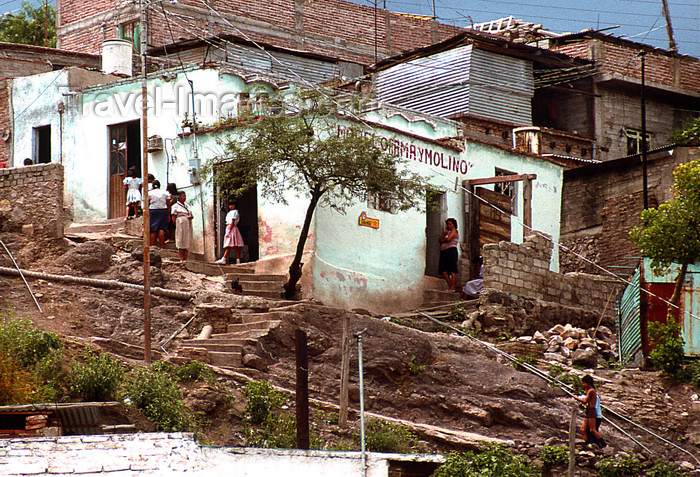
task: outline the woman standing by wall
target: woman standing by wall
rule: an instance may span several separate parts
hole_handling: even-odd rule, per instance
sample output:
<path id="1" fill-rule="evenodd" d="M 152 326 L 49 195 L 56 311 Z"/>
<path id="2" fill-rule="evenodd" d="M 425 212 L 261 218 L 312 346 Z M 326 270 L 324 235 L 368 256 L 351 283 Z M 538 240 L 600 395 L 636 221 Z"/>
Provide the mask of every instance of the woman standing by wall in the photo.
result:
<path id="1" fill-rule="evenodd" d="M 171 214 L 175 227 L 175 241 L 181 262 L 187 261 L 188 256 L 188 251 L 192 244 L 192 227 L 191 223 L 193 216 L 186 204 L 186 194 L 183 190 L 177 193 L 177 201 L 171 206 Z"/>
<path id="2" fill-rule="evenodd" d="M 457 248 L 459 241 L 459 235 L 457 229 L 457 221 L 453 218 L 448 218 L 445 223 L 445 229 L 439 239 L 440 244 L 439 273 L 445 278 L 449 291 L 455 290 L 455 284 L 458 271 L 457 262 L 458 264 L 458 252 Z"/>

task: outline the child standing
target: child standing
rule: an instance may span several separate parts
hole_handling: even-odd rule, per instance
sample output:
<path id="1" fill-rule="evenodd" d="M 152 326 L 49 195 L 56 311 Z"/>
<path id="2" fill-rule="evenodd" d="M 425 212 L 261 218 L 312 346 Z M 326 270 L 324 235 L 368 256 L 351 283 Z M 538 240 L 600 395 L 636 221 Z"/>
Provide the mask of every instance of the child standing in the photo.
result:
<path id="1" fill-rule="evenodd" d="M 140 187 L 142 183 L 142 179 L 138 177 L 137 178 L 136 167 L 132 166 L 128 169 L 127 176 L 123 182 L 125 186 L 126 194 L 127 220 L 141 215 L 141 199 Z"/>
<path id="2" fill-rule="evenodd" d="M 226 231 L 223 242 L 224 252 L 222 258 L 216 261 L 217 264 L 227 264 L 229 255 L 232 248 L 236 250 L 236 263 L 240 265 L 240 251 L 244 244 L 242 236 L 237 226 L 240 220 L 240 216 L 236 207 L 236 203 L 234 199 L 230 199 L 228 204 L 229 210 L 226 216 Z"/>

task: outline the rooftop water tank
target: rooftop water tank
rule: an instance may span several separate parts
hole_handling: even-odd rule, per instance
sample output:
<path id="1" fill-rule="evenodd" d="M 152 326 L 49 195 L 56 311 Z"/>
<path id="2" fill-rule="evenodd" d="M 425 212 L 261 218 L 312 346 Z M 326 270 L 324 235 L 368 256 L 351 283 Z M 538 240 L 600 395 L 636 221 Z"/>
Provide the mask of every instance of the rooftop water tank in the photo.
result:
<path id="1" fill-rule="evenodd" d="M 132 58 L 133 44 L 127 40 L 107 40 L 102 43 L 102 72 L 106 74 L 115 74 L 128 76 L 132 76 Z"/>

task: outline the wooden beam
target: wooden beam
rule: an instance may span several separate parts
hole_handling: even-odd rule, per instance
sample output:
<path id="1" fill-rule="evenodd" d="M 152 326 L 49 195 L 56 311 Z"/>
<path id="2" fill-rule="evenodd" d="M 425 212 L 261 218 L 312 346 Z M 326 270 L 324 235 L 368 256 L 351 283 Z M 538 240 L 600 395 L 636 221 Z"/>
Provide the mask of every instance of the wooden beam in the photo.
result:
<path id="1" fill-rule="evenodd" d="M 523 180 L 533 180 L 537 178 L 537 174 L 522 174 L 518 175 L 514 175 L 484 178 L 468 180 L 466 181 L 469 187 L 470 186 L 501 183 L 522 181 Z"/>
<path id="2" fill-rule="evenodd" d="M 532 229 L 532 180 L 528 177 L 523 180 L 523 221 L 524 225 L 528 230 L 525 234 L 526 236 L 528 231 Z"/>

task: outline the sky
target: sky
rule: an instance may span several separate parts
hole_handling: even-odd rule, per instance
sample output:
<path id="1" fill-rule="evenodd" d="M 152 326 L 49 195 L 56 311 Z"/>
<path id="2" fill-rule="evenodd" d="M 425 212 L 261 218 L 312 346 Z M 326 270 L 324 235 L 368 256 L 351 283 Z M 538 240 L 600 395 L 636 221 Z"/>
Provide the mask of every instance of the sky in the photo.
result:
<path id="1" fill-rule="evenodd" d="M 580 0 L 522 0 L 516 1 L 488 0 L 370 0 L 351 0 L 364 5 L 384 7 L 392 11 L 432 16 L 434 2 L 436 16 L 440 22 L 460 26 L 470 25 L 469 17 L 475 23 L 483 22 L 513 15 L 517 19 L 542 25 L 546 29 L 556 33 L 577 32 L 587 28 L 600 29 L 620 26 L 605 32 L 636 41 L 667 49 L 669 44 L 661 0 L 589 0 L 585 2 Z M 700 58 L 700 0 L 668 0 L 675 41 L 680 53 Z M 20 8 L 22 0 L 0 0 L 0 13 Z M 32 0 L 37 4 L 43 0 Z"/>
<path id="2" fill-rule="evenodd" d="M 391 11 L 432 16 L 434 2 L 436 16 L 440 22 L 460 26 L 470 25 L 469 16 L 475 24 L 512 15 L 517 19 L 536 24 L 542 24 L 545 29 L 555 33 L 578 32 L 586 28 L 599 29 L 620 26 L 605 32 L 634 41 L 668 49 L 669 44 L 661 0 L 557 0 L 511 0 L 378 0 L 380 8 L 384 6 Z M 700 0 L 668 0 L 674 37 L 679 53 L 700 58 Z M 357 3 L 374 6 L 374 0 L 352 0 Z"/>

